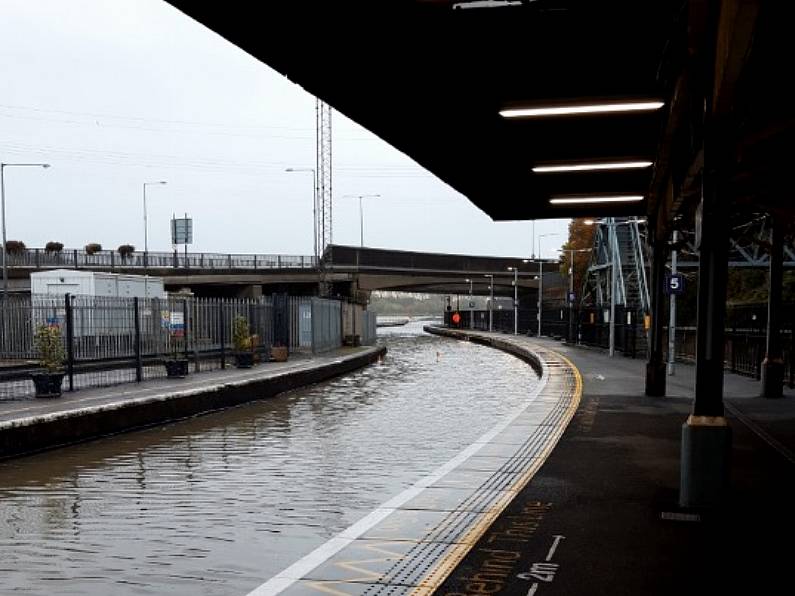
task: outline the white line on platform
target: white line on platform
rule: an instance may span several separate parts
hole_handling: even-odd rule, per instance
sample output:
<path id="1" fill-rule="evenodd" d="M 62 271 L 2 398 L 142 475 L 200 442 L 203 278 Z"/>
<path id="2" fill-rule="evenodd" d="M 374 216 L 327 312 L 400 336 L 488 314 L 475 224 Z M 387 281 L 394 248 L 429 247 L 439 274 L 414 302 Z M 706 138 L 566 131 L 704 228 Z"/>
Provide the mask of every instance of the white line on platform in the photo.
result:
<path id="1" fill-rule="evenodd" d="M 558 546 L 560 541 L 566 537 L 560 535 L 556 535 L 554 542 L 549 551 L 546 558 L 546 561 L 550 561 L 554 555 L 555 552 Z"/>
<path id="2" fill-rule="evenodd" d="M 425 477 L 421 479 L 404 491 L 384 503 L 364 517 L 250 592 L 246 596 L 272 596 L 281 592 L 299 580 L 371 529 L 402 505 L 419 495 L 427 487 L 440 479 L 472 456 L 519 417 L 536 398 L 548 382 L 549 372 L 546 364 L 542 362 L 542 375 L 528 402 L 516 409 L 490 430 L 450 460 Z"/>

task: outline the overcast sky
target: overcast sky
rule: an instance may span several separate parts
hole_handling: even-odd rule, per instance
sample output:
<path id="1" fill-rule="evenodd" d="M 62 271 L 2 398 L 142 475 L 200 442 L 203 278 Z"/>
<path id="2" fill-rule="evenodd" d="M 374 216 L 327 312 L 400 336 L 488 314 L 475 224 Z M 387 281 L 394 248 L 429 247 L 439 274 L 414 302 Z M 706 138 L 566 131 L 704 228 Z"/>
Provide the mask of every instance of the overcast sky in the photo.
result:
<path id="1" fill-rule="evenodd" d="M 258 61 L 160 0 L 3 0 L 0 24 L 0 162 L 51 162 L 52 169 L 6 168 L 7 238 L 24 241 L 30 248 L 54 239 L 74 248 L 95 241 L 110 249 L 127 242 L 143 249 L 142 182 L 166 180 L 167 186 L 147 187 L 150 250 L 170 250 L 169 218 L 186 212 L 194 218 L 194 244 L 189 250 L 294 254 L 312 254 L 312 174 L 286 173 L 285 167 L 315 167 L 314 98 Z M 494 223 L 462 196 L 377 137 L 335 112 L 333 121 L 334 241 L 339 244 L 359 244 L 358 201 L 343 194 L 381 194 L 380 199 L 365 199 L 365 245 L 400 249 L 512 256 L 531 254 L 531 222 Z M 539 221 L 535 224 L 536 248 L 539 234 L 559 233 L 543 239 L 542 252 L 549 257 L 565 240 L 567 220 Z"/>

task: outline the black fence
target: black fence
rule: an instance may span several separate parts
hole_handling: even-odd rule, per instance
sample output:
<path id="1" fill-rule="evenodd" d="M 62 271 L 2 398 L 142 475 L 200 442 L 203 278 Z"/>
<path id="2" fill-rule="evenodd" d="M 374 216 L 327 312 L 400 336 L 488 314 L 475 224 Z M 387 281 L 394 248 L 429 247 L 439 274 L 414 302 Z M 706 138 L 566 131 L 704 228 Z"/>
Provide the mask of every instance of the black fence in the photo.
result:
<path id="1" fill-rule="evenodd" d="M 725 369 L 730 372 L 759 379 L 766 350 L 766 330 L 767 314 L 766 305 L 755 304 L 730 307 L 728 311 L 725 339 Z M 610 339 L 610 305 L 592 306 L 571 311 L 573 322 L 569 324 L 569 308 L 559 303 L 544 303 L 541 335 L 574 342 L 581 345 L 609 349 Z M 647 358 L 649 319 L 647 313 L 617 305 L 615 309 L 614 345 L 615 351 L 631 358 Z M 795 305 L 785 305 L 784 310 L 786 314 L 779 330 L 782 342 L 786 384 L 795 388 Z M 489 310 L 445 312 L 445 325 L 451 327 L 489 331 Z M 696 353 L 696 327 L 690 325 L 676 328 L 675 343 L 676 360 L 683 362 L 694 362 Z M 514 310 L 492 310 L 492 328 L 495 332 L 514 333 Z M 537 310 L 520 310 L 518 314 L 518 334 L 536 336 L 538 331 Z M 667 352 L 668 343 L 666 326 L 663 346 Z"/>
<path id="2" fill-rule="evenodd" d="M 31 374 L 42 371 L 35 343 L 36 330 L 43 326 L 59 330 L 65 356 L 64 368 L 66 373 L 63 388 L 69 390 L 153 379 L 167 376 L 165 364 L 167 360 L 187 360 L 190 372 L 224 369 L 232 363 L 235 351 L 234 332 L 236 324 L 243 322 L 245 333 L 250 339 L 247 350 L 253 352 L 255 360 L 269 360 L 272 345 L 288 346 L 290 352 L 313 352 L 318 336 L 313 327 L 337 329 L 338 338 L 324 339 L 326 345 L 341 344 L 339 305 L 337 301 L 280 295 L 249 299 L 222 299 L 173 296 L 161 299 L 73 296 L 34 296 L 25 297 L 6 297 L 0 310 L 0 400 L 31 396 L 34 392 Z M 325 321 L 330 316 L 336 316 L 334 321 Z"/>

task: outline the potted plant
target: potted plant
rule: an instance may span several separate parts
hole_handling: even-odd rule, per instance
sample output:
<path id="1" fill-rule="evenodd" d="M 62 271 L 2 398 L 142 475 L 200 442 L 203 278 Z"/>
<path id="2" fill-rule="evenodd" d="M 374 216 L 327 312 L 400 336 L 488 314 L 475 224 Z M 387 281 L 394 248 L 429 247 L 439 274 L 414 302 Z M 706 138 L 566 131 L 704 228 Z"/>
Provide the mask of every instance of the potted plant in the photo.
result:
<path id="1" fill-rule="evenodd" d="M 6 253 L 10 255 L 19 255 L 23 254 L 26 250 L 26 246 L 24 242 L 20 241 L 12 240 L 8 240 L 5 244 Z"/>
<path id="2" fill-rule="evenodd" d="M 102 250 L 101 244 L 97 243 L 90 243 L 85 245 L 84 249 L 87 255 L 93 255 L 98 252 Z"/>
<path id="3" fill-rule="evenodd" d="M 253 366 L 254 346 L 251 335 L 249 331 L 249 325 L 247 319 L 240 314 L 233 319 L 233 344 L 235 352 L 235 364 L 237 368 L 250 368 Z"/>
<path id="4" fill-rule="evenodd" d="M 33 373 L 31 376 L 35 387 L 36 397 L 61 397 L 61 387 L 65 373 L 63 369 L 65 354 L 60 327 L 41 324 L 35 329 L 34 343 L 40 357 L 40 363 L 46 372 Z"/>
<path id="5" fill-rule="evenodd" d="M 45 252 L 48 254 L 59 254 L 63 249 L 63 244 L 59 242 L 53 241 L 49 241 L 45 246 Z"/>
<path id="6" fill-rule="evenodd" d="M 119 246 L 117 250 L 119 254 L 122 259 L 126 259 L 134 252 L 135 248 L 134 246 L 128 244 L 124 244 Z"/>

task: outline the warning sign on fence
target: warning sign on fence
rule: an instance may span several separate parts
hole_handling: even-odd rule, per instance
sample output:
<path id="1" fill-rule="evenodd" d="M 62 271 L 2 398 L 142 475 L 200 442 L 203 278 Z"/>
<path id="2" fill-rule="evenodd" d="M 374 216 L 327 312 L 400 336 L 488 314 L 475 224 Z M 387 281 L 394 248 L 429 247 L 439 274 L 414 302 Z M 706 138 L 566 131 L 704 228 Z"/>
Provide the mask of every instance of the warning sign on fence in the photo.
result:
<path id="1" fill-rule="evenodd" d="M 184 313 L 180 311 L 171 311 L 170 316 L 170 326 L 169 326 L 171 335 L 175 337 L 183 337 L 185 332 L 184 317 Z"/>

